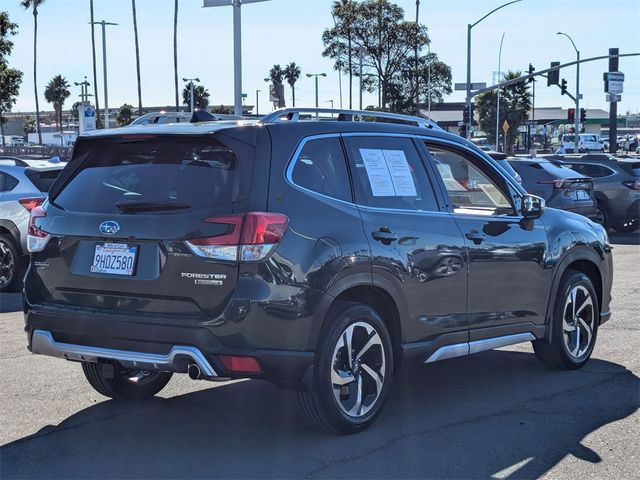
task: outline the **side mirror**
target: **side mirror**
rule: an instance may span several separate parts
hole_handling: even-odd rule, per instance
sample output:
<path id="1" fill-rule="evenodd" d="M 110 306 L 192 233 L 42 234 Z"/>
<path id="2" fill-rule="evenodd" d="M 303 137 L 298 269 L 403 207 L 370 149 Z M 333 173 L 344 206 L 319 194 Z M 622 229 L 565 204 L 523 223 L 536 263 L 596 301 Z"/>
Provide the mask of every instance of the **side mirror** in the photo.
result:
<path id="1" fill-rule="evenodd" d="M 536 219 L 541 217 L 544 211 L 545 207 L 545 201 L 543 198 L 533 195 L 529 194 L 525 194 L 522 199 L 522 203 L 521 212 L 522 216 L 526 219 Z"/>

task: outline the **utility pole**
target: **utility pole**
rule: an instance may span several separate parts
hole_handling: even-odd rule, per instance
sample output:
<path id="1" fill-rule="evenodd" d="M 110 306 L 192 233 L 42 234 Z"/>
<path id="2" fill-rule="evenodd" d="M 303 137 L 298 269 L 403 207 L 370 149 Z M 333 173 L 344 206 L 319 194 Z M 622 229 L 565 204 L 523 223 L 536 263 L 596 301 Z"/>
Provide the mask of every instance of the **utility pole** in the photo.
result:
<path id="1" fill-rule="evenodd" d="M 610 102 L 609 121 L 609 152 L 613 154 L 617 153 L 617 102 Z M 609 53 L 608 68 L 609 72 L 617 72 L 619 68 L 619 48 L 609 48 Z"/>
<path id="2" fill-rule="evenodd" d="M 108 97 L 107 74 L 106 42 L 106 25 L 113 26 L 119 25 L 116 23 L 107 22 L 103 20 L 96 22 L 91 22 L 89 23 L 101 25 L 102 29 L 103 57 L 103 71 L 104 93 L 104 127 L 105 129 L 109 128 L 109 118 Z"/>
<path id="3" fill-rule="evenodd" d="M 259 93 L 262 91 L 258 89 L 256 91 L 256 116 L 259 116 Z"/>

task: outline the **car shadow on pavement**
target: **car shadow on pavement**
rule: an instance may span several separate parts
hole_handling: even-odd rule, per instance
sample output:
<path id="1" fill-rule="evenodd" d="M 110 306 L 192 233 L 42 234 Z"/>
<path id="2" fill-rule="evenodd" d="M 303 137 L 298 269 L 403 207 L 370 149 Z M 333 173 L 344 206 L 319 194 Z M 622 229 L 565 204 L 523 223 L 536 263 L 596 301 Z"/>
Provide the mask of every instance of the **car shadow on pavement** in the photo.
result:
<path id="1" fill-rule="evenodd" d="M 22 302 L 22 293 L 6 293 L 2 292 L 4 293 L 0 293 L 0 313 L 9 313 L 13 312 L 22 311 L 23 307 Z"/>
<path id="2" fill-rule="evenodd" d="M 592 450 L 581 443 L 589 433 L 634 413 L 640 405 L 640 380 L 621 365 L 595 359 L 580 371 L 558 372 L 544 369 L 530 352 L 493 351 L 406 371 L 395 379 L 394 388 L 380 417 L 368 431 L 348 436 L 315 433 L 304 426 L 298 412 L 294 394 L 255 380 L 230 384 L 165 399 L 158 398 L 142 403 L 102 402 L 78 412 L 58 425 L 48 426 L 31 436 L 10 443 L 0 448 L 2 478 L 306 478 L 487 478 L 493 475 L 531 478 L 541 476 L 569 454 L 594 464 L 603 461 L 601 449 L 616 448 L 605 443 Z"/>

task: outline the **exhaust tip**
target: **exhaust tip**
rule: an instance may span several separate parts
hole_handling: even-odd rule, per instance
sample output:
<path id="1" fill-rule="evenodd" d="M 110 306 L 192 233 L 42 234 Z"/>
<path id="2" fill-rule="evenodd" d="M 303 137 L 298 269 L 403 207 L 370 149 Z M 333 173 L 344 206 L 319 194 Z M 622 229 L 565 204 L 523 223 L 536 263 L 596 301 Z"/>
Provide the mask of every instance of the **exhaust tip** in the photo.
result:
<path id="1" fill-rule="evenodd" d="M 192 363 L 188 365 L 188 374 L 191 379 L 196 380 L 202 378 L 200 367 L 196 364 Z"/>

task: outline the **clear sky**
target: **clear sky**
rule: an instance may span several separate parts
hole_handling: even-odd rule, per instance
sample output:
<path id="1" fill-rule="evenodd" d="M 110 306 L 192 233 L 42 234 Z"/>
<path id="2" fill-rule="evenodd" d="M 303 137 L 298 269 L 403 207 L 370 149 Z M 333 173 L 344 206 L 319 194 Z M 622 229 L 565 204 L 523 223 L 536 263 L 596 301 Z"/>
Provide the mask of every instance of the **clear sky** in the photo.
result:
<path id="1" fill-rule="evenodd" d="M 606 55 L 609 47 L 619 47 L 621 53 L 640 52 L 640 0 L 525 0 L 496 12 L 473 29 L 472 81 L 490 83 L 497 67 L 500 36 L 505 32 L 501 69 L 525 70 L 530 62 L 540 71 L 555 60 L 564 63 L 575 59 L 575 53 L 568 39 L 555 34 L 561 30 L 572 36 L 583 58 Z M 314 106 L 314 79 L 306 79 L 305 73 L 327 72 L 329 77 L 320 80 L 320 106 L 339 105 L 338 74 L 332 71 L 332 61 L 322 58 L 322 31 L 333 24 L 330 12 L 331 0 L 273 0 L 243 7 L 243 89 L 249 96 L 247 103 L 254 104 L 256 88 L 261 90 L 260 112 L 270 111 L 264 79 L 273 63 L 297 62 L 304 71 L 297 88 L 297 106 Z M 179 23 L 179 77 L 199 77 L 211 93 L 211 104 L 233 104 L 232 12 L 230 7 L 202 9 L 202 0 L 180 0 Z M 48 0 L 40 7 L 38 37 L 38 82 L 41 108 L 52 108 L 44 101 L 43 88 L 55 74 L 62 74 L 72 83 L 92 75 L 88 0 Z M 137 0 L 138 23 L 141 59 L 143 104 L 149 106 L 173 104 L 173 0 Z M 473 23 L 505 0 L 421 0 L 420 21 L 428 27 L 432 51 L 453 68 L 453 82 L 464 82 L 466 73 L 466 24 Z M 137 105 L 134 42 L 130 0 L 94 0 L 95 18 L 120 23 L 107 31 L 109 105 L 112 109 L 126 103 Z M 33 16 L 18 5 L 20 0 L 0 0 L 0 10 L 7 10 L 19 29 L 10 63 L 24 72 L 24 82 L 14 111 L 34 110 L 32 79 Z M 581 89 L 586 107 L 608 109 L 603 90 L 602 72 L 607 70 L 606 59 L 582 66 Z M 618 112 L 640 111 L 640 56 L 620 59 L 620 71 L 626 73 L 623 100 L 619 105 Z M 560 95 L 559 89 L 540 82 L 536 90 L 536 106 L 571 106 L 571 100 Z M 102 80 L 102 46 L 97 26 L 99 103 L 103 107 Z M 396 0 L 409 18 L 415 17 L 415 0 Z M 575 68 L 560 72 L 567 79 L 570 91 L 575 91 Z M 463 101 L 464 92 L 456 92 L 445 101 Z M 348 105 L 347 80 L 343 77 L 344 105 Z M 366 95 L 365 104 L 377 103 L 376 96 Z M 80 92 L 74 87 L 67 108 Z M 357 102 L 357 85 L 354 81 L 354 106 Z M 290 91 L 287 86 L 287 103 L 290 104 Z"/>

